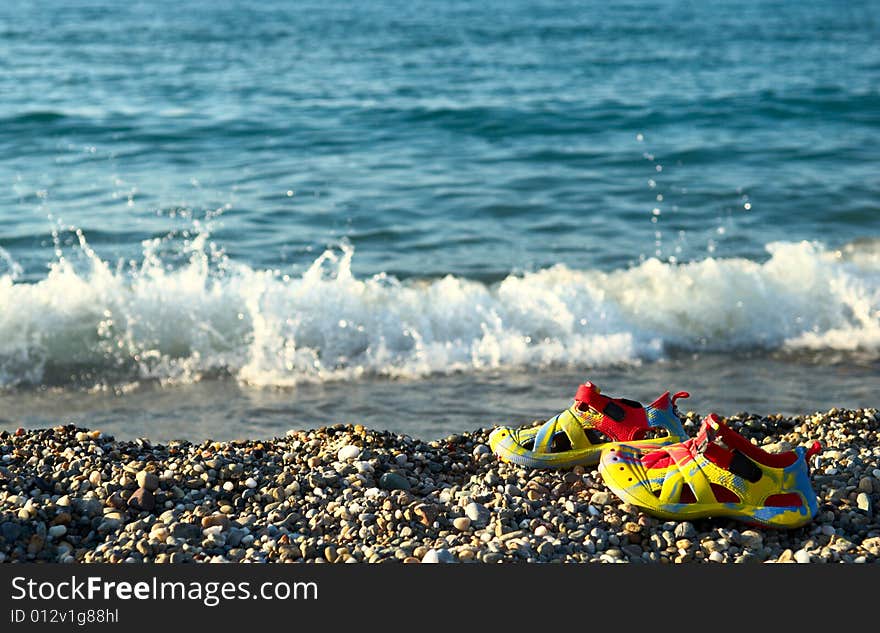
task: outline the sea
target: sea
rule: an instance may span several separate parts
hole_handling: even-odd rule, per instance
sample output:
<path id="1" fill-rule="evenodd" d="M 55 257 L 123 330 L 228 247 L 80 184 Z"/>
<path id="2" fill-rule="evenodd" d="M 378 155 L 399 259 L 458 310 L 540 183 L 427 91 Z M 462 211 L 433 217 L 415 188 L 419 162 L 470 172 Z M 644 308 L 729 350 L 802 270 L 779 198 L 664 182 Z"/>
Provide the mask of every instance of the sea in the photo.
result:
<path id="1" fill-rule="evenodd" d="M 681 407 L 700 413 L 808 414 L 836 407 L 880 406 L 880 11 L 873 1 L 502 0 L 238 1 L 6 0 L 0 4 L 0 430 L 75 424 L 126 438 L 208 440 L 275 437 L 291 430 L 352 423 L 426 439 L 546 418 L 569 405 L 579 384 L 590 379 L 606 393 L 649 402 L 666 390 L 691 392 Z"/>

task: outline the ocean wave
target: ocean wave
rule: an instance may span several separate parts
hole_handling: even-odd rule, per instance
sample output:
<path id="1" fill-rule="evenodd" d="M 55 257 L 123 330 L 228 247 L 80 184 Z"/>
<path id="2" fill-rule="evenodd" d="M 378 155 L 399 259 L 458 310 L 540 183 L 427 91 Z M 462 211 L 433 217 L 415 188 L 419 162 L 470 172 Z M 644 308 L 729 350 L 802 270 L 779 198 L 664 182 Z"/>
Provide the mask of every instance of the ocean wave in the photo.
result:
<path id="1" fill-rule="evenodd" d="M 813 242 L 771 242 L 766 261 L 712 258 L 677 265 L 651 259 L 631 268 L 610 271 L 574 270 L 563 265 L 511 276 L 492 284 L 454 276 L 428 280 L 400 280 L 384 273 L 361 279 L 352 274 L 353 248 L 347 245 L 325 251 L 304 274 L 292 276 L 276 270 L 258 270 L 224 256 L 205 232 L 188 241 L 172 262 L 163 261 L 161 240 L 145 241 L 142 262 L 114 266 L 94 253 L 82 232 L 78 232 L 80 265 L 63 256 L 51 264 L 46 278 L 30 283 L 16 281 L 16 264 L 3 252 L 0 281 L 0 386 L 120 384 L 140 380 L 188 382 L 223 373 L 249 384 L 283 386 L 308 381 L 355 379 L 362 376 L 417 377 L 438 373 L 555 366 L 585 367 L 649 361 L 677 352 L 808 349 L 880 352 L 880 240 L 859 240 L 837 250 Z"/>

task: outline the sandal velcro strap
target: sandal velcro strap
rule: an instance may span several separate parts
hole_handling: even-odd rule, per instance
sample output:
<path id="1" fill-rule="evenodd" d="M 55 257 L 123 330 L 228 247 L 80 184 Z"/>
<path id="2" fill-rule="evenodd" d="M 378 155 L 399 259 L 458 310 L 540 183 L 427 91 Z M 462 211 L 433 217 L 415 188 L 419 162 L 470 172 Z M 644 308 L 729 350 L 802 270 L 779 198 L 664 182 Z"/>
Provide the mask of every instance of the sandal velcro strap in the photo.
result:
<path id="1" fill-rule="evenodd" d="M 583 409 L 583 405 L 602 414 L 602 418 L 595 422 L 595 427 L 599 430 L 618 441 L 631 441 L 636 439 L 649 428 L 646 412 L 641 403 L 623 398 L 612 398 L 601 394 L 599 389 L 589 381 L 579 386 L 575 399 L 576 409 Z"/>
<path id="2" fill-rule="evenodd" d="M 596 410 L 601 412 L 606 404 L 610 401 L 610 398 L 601 395 L 599 388 L 589 381 L 580 385 L 576 393 L 575 398 L 575 402 L 585 404 Z"/>

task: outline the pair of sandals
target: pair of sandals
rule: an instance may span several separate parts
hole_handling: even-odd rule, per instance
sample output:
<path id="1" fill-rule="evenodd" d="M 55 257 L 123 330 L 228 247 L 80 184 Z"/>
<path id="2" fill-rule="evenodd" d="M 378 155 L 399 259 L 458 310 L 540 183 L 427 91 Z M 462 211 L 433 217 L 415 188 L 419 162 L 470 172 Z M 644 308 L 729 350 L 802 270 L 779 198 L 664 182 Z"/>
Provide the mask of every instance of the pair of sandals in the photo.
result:
<path id="1" fill-rule="evenodd" d="M 808 460 L 822 449 L 819 443 L 780 453 L 767 453 L 726 425 L 713 413 L 705 418 L 696 437 L 688 438 L 679 416 L 675 401 L 689 396 L 687 392 L 665 393 L 647 406 L 633 400 L 605 396 L 591 382 L 580 385 L 571 407 L 538 426 L 527 428 L 498 427 L 489 436 L 489 446 L 500 459 L 529 468 L 566 468 L 578 465 L 597 466 L 607 487 L 624 501 L 665 519 L 682 520 L 726 516 L 764 527 L 797 528 L 811 521 L 818 509 L 817 497 L 810 482 Z"/>

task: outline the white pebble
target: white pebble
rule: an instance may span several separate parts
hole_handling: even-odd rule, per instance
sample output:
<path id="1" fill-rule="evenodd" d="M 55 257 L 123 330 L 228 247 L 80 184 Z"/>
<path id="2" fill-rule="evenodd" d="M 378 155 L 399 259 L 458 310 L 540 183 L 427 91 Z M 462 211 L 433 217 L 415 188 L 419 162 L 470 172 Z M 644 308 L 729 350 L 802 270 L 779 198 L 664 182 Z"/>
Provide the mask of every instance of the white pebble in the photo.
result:
<path id="1" fill-rule="evenodd" d="M 245 486 L 251 489 L 253 489 L 257 487 L 257 481 L 253 478 L 251 477 L 245 480 Z"/>
<path id="2" fill-rule="evenodd" d="M 63 525 L 57 525 L 49 527 L 48 532 L 49 536 L 56 538 L 65 535 L 67 532 L 67 528 Z"/>
<path id="3" fill-rule="evenodd" d="M 724 557 L 722 553 L 721 552 L 716 550 L 711 553 L 709 557 L 710 560 L 717 563 L 720 563 L 724 561 Z"/>
<path id="4" fill-rule="evenodd" d="M 342 462 L 345 462 L 351 459 L 357 458 L 360 454 L 361 450 L 360 447 L 353 445 L 349 444 L 340 448 L 337 454 L 337 459 Z"/>
<path id="5" fill-rule="evenodd" d="M 794 558 L 797 563 L 802 563 L 802 564 L 811 562 L 811 557 L 809 553 L 805 550 L 801 549 L 794 554 Z"/>
<path id="6" fill-rule="evenodd" d="M 422 559 L 421 563 L 435 563 L 433 564 L 439 563 L 439 559 L 438 552 L 433 549 L 429 549 L 425 554 Z"/>
<path id="7" fill-rule="evenodd" d="M 545 536 L 548 532 L 546 527 L 542 525 L 540 525 L 534 530 L 534 534 L 537 536 L 542 537 L 540 536 Z"/>
<path id="8" fill-rule="evenodd" d="M 235 486 L 234 485 L 231 481 L 225 481 L 223 485 L 223 490 L 229 492 L 233 491 Z"/>

